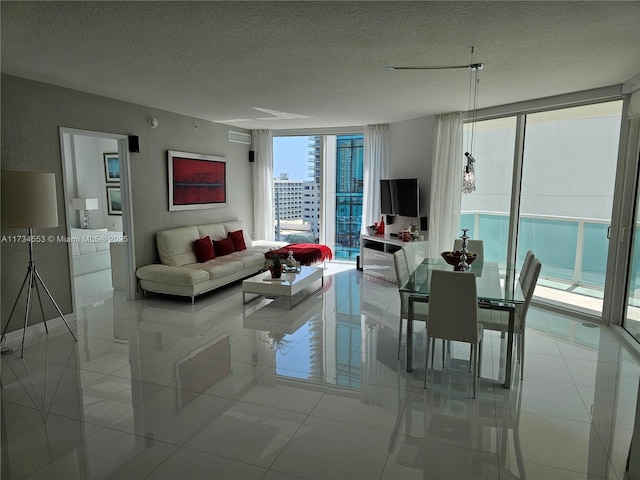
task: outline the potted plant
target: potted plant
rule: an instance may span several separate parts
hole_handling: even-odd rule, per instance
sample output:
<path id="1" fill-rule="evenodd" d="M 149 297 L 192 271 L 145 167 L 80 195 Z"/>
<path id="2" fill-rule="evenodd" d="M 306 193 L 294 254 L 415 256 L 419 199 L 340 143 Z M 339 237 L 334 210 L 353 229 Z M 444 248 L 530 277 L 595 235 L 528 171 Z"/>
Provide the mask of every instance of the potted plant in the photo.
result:
<path id="1" fill-rule="evenodd" d="M 276 255 L 274 256 L 273 256 L 271 265 L 269 267 L 271 274 L 272 278 L 280 278 L 284 269 L 285 268 L 281 258 L 277 255 Z"/>
<path id="2" fill-rule="evenodd" d="M 372 236 L 376 234 L 378 229 L 378 226 L 376 222 L 375 224 L 367 226 L 367 230 L 368 234 Z"/>

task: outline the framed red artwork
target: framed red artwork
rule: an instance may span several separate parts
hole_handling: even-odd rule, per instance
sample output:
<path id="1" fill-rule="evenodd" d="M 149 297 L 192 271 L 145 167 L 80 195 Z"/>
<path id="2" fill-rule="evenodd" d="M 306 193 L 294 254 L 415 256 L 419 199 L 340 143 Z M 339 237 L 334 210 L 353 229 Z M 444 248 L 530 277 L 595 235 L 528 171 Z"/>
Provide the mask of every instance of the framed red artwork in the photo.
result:
<path id="1" fill-rule="evenodd" d="M 168 151 L 169 211 L 175 211 L 227 207 L 226 182 L 226 159 L 222 157 L 174 151 Z"/>

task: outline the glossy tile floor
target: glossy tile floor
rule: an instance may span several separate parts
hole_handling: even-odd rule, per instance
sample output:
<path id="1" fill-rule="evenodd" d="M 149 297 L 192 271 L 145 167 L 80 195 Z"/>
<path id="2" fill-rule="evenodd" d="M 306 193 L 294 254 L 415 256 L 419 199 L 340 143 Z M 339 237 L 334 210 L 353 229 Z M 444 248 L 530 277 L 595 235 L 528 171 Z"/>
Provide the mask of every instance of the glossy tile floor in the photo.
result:
<path id="1" fill-rule="evenodd" d="M 87 306 L 113 297 L 111 269 L 107 269 L 75 277 L 75 288 L 76 308 Z"/>
<path id="2" fill-rule="evenodd" d="M 326 271 L 325 288 L 290 311 L 258 297 L 243 308 L 240 284 L 200 298 L 193 307 L 189 301 L 158 296 L 132 302 L 116 296 L 78 309 L 77 344 L 64 326 L 52 328 L 48 336 L 30 337 L 22 360 L 17 353 L 2 356 L 2 479 L 10 479 L 406 479 L 622 479 L 633 426 L 640 367 L 608 330 L 535 308 L 529 312 L 524 382 L 516 379 L 511 390 L 502 388 L 505 341 L 496 333 L 486 332 L 478 399 L 472 401 L 467 346 L 453 343 L 442 370 L 441 351 L 436 351 L 435 369 L 429 372 L 429 389 L 423 390 L 424 329 L 417 327 L 415 369 L 410 375 L 397 357 L 398 294 L 394 285 L 366 280 L 354 269 L 339 271 L 332 265 Z"/>

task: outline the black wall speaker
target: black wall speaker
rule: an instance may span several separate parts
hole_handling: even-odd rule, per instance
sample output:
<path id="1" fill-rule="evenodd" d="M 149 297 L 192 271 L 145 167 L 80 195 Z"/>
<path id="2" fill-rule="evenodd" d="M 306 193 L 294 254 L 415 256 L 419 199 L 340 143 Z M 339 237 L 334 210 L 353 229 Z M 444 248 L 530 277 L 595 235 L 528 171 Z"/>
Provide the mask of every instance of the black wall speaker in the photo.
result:
<path id="1" fill-rule="evenodd" d="M 140 152 L 139 147 L 139 137 L 134 135 L 129 135 L 128 138 L 129 148 L 129 152 L 134 153 L 138 153 Z"/>
<path id="2" fill-rule="evenodd" d="M 392 225 L 395 221 L 395 216 L 393 215 L 386 215 L 386 224 L 388 225 Z"/>
<path id="3" fill-rule="evenodd" d="M 428 230 L 428 217 L 420 217 L 420 230 Z"/>
<path id="4" fill-rule="evenodd" d="M 255 152 L 251 150 L 249 152 L 249 162 L 251 163 L 255 162 Z"/>

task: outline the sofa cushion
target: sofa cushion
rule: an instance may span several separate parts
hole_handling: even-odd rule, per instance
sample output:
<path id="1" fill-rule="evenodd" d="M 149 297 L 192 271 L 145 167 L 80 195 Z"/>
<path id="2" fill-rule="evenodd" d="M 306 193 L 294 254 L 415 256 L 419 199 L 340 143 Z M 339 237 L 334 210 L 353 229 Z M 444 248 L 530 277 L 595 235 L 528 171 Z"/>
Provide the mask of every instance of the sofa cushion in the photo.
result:
<path id="1" fill-rule="evenodd" d="M 216 257 L 223 256 L 227 255 L 235 251 L 233 243 L 230 238 L 225 238 L 221 240 L 214 240 L 213 243 L 214 248 Z"/>
<path id="2" fill-rule="evenodd" d="M 257 251 L 253 249 L 246 249 L 239 252 L 235 252 L 227 256 L 228 257 L 241 262 L 245 268 L 255 268 L 257 272 L 265 266 L 265 257 L 263 252 Z"/>
<path id="3" fill-rule="evenodd" d="M 215 258 L 215 254 L 214 250 L 213 245 L 209 236 L 207 236 L 194 241 L 194 249 L 196 256 L 198 262 L 203 263 L 207 261 Z"/>
<path id="4" fill-rule="evenodd" d="M 196 226 L 188 226 L 179 228 L 157 232 L 156 237 L 158 253 L 162 264 L 170 266 L 180 266 L 197 263 L 197 259 L 193 247 L 193 242 L 201 237 Z"/>
<path id="5" fill-rule="evenodd" d="M 152 281 L 161 283 L 184 286 L 190 286 L 205 282 L 210 280 L 210 274 L 205 270 L 197 267 L 198 264 L 190 265 L 182 267 L 172 267 L 164 265 L 153 264 L 138 268 L 136 274 L 139 279 Z"/>
<path id="6" fill-rule="evenodd" d="M 237 231 L 231 232 L 228 233 L 228 237 L 232 240 L 234 247 L 234 251 L 241 251 L 247 249 L 244 239 L 242 229 Z"/>
<path id="7" fill-rule="evenodd" d="M 243 264 L 231 257 L 233 255 L 226 255 L 200 265 L 200 267 L 209 275 L 211 280 L 216 280 L 233 275 L 245 268 Z"/>
<path id="8" fill-rule="evenodd" d="M 253 246 L 253 242 L 251 238 L 242 221 L 237 220 L 239 221 L 225 222 L 223 225 L 225 229 L 225 236 L 230 232 L 241 230 L 243 231 L 243 235 L 245 242 L 247 248 L 251 248 Z"/>
<path id="9" fill-rule="evenodd" d="M 198 225 L 197 227 L 200 237 L 209 236 L 212 241 L 216 240 L 220 240 L 226 238 L 228 233 L 223 223 L 215 223 L 213 224 Z"/>

